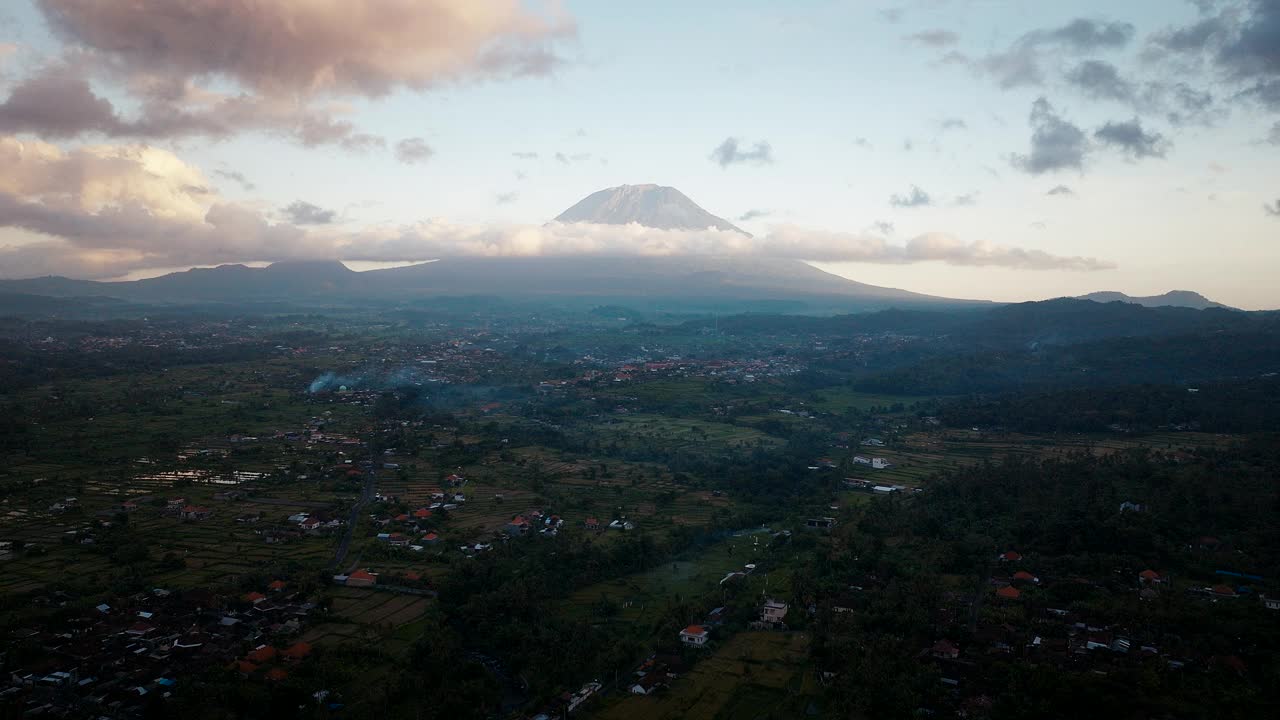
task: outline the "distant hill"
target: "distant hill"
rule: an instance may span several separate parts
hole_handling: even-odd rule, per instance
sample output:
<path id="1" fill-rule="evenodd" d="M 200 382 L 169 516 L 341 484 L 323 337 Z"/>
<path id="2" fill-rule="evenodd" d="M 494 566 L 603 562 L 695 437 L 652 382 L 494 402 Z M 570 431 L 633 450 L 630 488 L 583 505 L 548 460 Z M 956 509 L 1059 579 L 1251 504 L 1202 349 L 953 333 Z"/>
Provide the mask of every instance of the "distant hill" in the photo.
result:
<path id="1" fill-rule="evenodd" d="M 738 232 L 750 238 L 749 234 L 725 220 L 706 211 L 677 189 L 653 184 L 624 185 L 594 192 L 556 217 L 556 221 L 564 223 L 586 223 L 620 225 L 636 223 L 646 227 L 668 230 L 704 230 L 708 228 Z"/>
<path id="2" fill-rule="evenodd" d="M 1228 306 L 1212 301 L 1200 294 L 1192 291 L 1175 290 L 1156 296 L 1130 296 L 1124 293 L 1113 291 L 1103 291 L 1091 293 L 1077 297 L 1083 300 L 1090 300 L 1101 303 L 1118 302 L 1140 305 L 1147 307 L 1182 307 L 1198 309 L 1214 308 L 1233 309 Z"/>

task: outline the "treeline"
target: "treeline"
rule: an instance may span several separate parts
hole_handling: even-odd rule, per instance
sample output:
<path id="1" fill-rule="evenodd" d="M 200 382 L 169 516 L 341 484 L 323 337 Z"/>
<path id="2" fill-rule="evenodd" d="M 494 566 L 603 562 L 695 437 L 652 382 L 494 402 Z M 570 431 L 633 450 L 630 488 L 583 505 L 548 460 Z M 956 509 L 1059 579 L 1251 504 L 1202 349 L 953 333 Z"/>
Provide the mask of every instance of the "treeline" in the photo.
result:
<path id="1" fill-rule="evenodd" d="M 1085 388 L 1041 393 L 1004 395 L 993 397 L 972 397 L 940 403 L 936 412 L 945 424 L 957 427 L 998 427 L 1025 432 L 1103 432 L 1107 431 L 1144 432 L 1167 429 L 1228 433 L 1280 432 L 1280 375 L 1238 382 L 1204 384 L 1194 387 L 1149 384 L 1099 388 Z"/>
<path id="2" fill-rule="evenodd" d="M 1254 377 L 1280 371 L 1280 332 L 1216 333 L 1162 337 L 1128 337 L 1064 346 L 1041 346 L 1016 350 L 933 357 L 911 366 L 855 380 L 852 386 L 863 392 L 912 395 L 945 395 L 984 394 L 1147 383 L 1164 384 L 1184 384 Z"/>

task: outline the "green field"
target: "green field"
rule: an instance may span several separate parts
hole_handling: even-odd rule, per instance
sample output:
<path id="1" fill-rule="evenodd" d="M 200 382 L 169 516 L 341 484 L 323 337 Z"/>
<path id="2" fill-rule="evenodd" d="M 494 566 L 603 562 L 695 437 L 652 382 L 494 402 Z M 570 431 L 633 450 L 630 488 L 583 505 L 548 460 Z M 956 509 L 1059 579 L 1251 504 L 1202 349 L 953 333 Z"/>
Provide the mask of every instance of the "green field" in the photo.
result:
<path id="1" fill-rule="evenodd" d="M 674 681 L 669 690 L 652 696 L 626 696 L 615 700 L 601 709 L 595 716 L 609 720 L 676 720 L 682 718 L 704 718 L 710 720 L 749 720 L 757 718 L 801 718 L 820 691 L 811 671 L 807 667 L 809 638 L 803 633 L 740 632 L 715 650 L 713 656 L 702 659 L 690 673 Z"/>

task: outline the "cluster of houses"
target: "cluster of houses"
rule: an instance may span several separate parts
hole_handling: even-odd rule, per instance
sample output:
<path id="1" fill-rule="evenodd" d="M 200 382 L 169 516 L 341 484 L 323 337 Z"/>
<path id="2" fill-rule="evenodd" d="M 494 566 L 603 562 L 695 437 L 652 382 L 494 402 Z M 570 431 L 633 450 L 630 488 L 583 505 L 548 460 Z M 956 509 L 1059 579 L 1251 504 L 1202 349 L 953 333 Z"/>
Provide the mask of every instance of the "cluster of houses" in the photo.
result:
<path id="1" fill-rule="evenodd" d="M 58 626 L 11 631 L 4 646 L 36 650 L 14 656 L 6 676 L 0 683 L 0 702 L 25 716 L 124 717 L 139 715 L 157 697 L 167 697 L 184 682 L 215 667 L 232 668 L 248 681 L 277 681 L 286 677 L 292 665 L 304 661 L 312 652 L 310 645 L 295 640 L 317 609 L 313 603 L 280 579 L 267 587 L 238 597 L 218 594 L 202 588 L 180 591 L 156 588 L 68 615 Z M 36 599 L 36 603 L 65 608 L 73 607 L 78 599 L 59 591 Z"/>

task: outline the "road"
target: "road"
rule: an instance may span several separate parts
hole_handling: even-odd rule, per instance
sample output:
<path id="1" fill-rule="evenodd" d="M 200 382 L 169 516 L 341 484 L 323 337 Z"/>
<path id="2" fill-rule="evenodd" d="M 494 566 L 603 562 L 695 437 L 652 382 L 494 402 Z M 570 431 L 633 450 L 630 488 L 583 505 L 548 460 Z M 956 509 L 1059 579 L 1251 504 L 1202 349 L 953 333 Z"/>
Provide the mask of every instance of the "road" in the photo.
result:
<path id="1" fill-rule="evenodd" d="M 353 535 L 360 513 L 364 506 L 373 499 L 376 474 L 371 470 L 366 473 L 361 494 L 351 509 L 340 541 L 333 558 L 329 565 L 331 569 L 340 567 L 348 553 Z"/>

